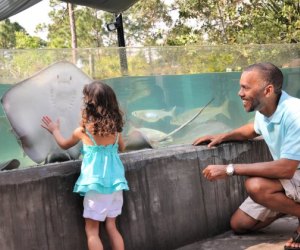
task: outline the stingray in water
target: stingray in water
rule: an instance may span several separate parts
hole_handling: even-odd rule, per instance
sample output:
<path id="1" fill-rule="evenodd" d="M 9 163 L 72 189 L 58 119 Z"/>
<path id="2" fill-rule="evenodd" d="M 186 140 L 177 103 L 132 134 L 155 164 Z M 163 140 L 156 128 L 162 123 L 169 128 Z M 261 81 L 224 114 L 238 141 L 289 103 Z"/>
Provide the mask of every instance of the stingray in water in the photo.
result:
<path id="1" fill-rule="evenodd" d="M 7 170 L 17 169 L 18 168 L 20 164 L 19 160 L 15 159 L 13 159 L 8 161 L 2 162 L 0 164 L 0 171 Z"/>
<path id="2" fill-rule="evenodd" d="M 80 149 L 81 145 L 77 145 L 71 148 L 67 151 L 60 149 L 50 134 L 40 126 L 40 121 L 42 116 L 46 114 L 56 119 L 60 120 L 61 131 L 64 136 L 68 137 L 79 124 L 82 99 L 82 90 L 84 85 L 89 83 L 93 80 L 85 74 L 73 64 L 65 61 L 53 64 L 29 78 L 16 84 L 4 94 L 1 100 L 4 110 L 16 136 L 21 144 L 24 151 L 34 162 L 39 163 L 43 162 L 53 153 L 59 156 L 59 151 L 63 155 L 68 154 L 71 159 L 77 159 L 80 154 Z"/>
<path id="3" fill-rule="evenodd" d="M 198 110 L 197 111 L 190 119 L 186 121 L 180 126 L 174 130 L 167 134 L 157 130 L 146 128 L 137 128 L 131 129 L 126 138 L 125 137 L 126 150 L 136 150 L 148 148 L 155 148 L 162 143 L 172 141 L 172 140 L 171 136 L 178 132 L 188 125 L 200 115 L 205 109 L 214 99 L 213 97 L 206 105 Z"/>
<path id="4" fill-rule="evenodd" d="M 136 150 L 148 148 L 154 148 L 155 146 L 155 142 L 159 142 L 162 139 L 166 141 L 167 142 L 171 142 L 172 138 L 167 136 L 167 134 L 161 131 L 155 129 L 145 128 L 144 127 L 138 128 L 132 127 L 129 132 L 127 136 L 124 137 L 126 148 L 127 151 L 132 150 Z"/>

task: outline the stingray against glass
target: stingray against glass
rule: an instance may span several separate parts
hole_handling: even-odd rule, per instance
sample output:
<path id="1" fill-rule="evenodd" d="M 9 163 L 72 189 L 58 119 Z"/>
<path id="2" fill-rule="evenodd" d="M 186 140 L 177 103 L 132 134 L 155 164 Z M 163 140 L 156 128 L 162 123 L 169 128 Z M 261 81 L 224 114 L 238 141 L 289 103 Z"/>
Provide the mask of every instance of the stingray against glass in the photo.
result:
<path id="1" fill-rule="evenodd" d="M 51 155 L 59 155 L 60 157 L 66 155 L 65 159 L 77 159 L 80 154 L 80 149 L 81 145 L 79 144 L 67 150 L 61 150 L 53 138 L 40 124 L 41 117 L 46 114 L 50 116 L 55 120 L 59 119 L 62 136 L 69 137 L 74 129 L 79 125 L 82 100 L 82 90 L 84 85 L 89 83 L 93 80 L 85 74 L 73 64 L 68 62 L 57 62 L 27 79 L 15 85 L 7 91 L 1 100 L 4 110 L 18 140 L 21 144 L 24 151 L 32 160 L 38 163 L 50 161 Z"/>

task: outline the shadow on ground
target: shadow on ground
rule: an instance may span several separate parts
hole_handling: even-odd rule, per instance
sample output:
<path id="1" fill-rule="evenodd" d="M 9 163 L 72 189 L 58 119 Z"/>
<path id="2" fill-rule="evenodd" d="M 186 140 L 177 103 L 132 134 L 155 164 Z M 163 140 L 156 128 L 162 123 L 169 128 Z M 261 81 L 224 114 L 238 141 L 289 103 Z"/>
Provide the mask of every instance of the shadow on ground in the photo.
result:
<path id="1" fill-rule="evenodd" d="M 212 238 L 176 249 L 177 250 L 222 250 L 220 249 L 233 250 L 283 250 L 285 242 L 289 239 L 295 230 L 298 224 L 298 220 L 294 217 L 285 217 L 279 219 L 271 224 L 271 225 L 257 232 L 245 235 L 235 235 L 231 230 L 225 233 Z"/>

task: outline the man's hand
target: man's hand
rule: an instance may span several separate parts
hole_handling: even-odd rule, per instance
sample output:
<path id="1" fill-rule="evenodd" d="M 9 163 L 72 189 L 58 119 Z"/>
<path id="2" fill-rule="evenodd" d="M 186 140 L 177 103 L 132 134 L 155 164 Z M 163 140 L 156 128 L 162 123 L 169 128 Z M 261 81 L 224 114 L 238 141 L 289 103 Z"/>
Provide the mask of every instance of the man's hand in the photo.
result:
<path id="1" fill-rule="evenodd" d="M 193 145 L 198 145 L 205 142 L 209 142 L 208 146 L 209 148 L 217 145 L 223 142 L 232 141 L 241 141 L 255 138 L 256 137 L 260 135 L 256 133 L 254 129 L 254 125 L 253 123 L 249 123 L 227 133 L 222 133 L 214 135 L 209 135 L 201 137 L 200 137 L 193 142 Z"/>
<path id="2" fill-rule="evenodd" d="M 203 172 L 204 177 L 210 181 L 221 179 L 224 179 L 228 177 L 228 175 L 226 173 L 226 166 L 228 165 L 209 165 L 203 170 L 202 174 Z"/>
<path id="3" fill-rule="evenodd" d="M 225 134 L 219 134 L 215 135 L 209 135 L 201 137 L 200 137 L 193 142 L 193 145 L 198 145 L 205 142 L 209 142 L 208 147 L 210 148 L 221 143 L 222 141 L 223 143 L 224 135 Z"/>

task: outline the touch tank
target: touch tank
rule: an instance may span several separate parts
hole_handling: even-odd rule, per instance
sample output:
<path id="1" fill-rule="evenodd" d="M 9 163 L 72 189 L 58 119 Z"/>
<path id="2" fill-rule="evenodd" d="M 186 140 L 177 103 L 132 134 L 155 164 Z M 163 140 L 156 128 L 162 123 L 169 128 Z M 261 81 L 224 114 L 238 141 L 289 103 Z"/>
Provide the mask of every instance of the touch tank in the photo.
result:
<path id="1" fill-rule="evenodd" d="M 16 50 L 0 50 L 0 94 L 1 98 L 17 83 L 24 81 L 51 65 L 60 61 L 67 61 L 73 64 L 91 79 L 100 79 L 112 86 L 115 91 L 126 118 L 126 122 L 123 134 L 127 144 L 127 150 L 131 151 L 154 147 L 157 148 L 181 144 L 190 144 L 199 136 L 229 131 L 253 120 L 255 113 L 246 113 L 237 94 L 239 89 L 239 79 L 243 68 L 251 64 L 264 61 L 272 62 L 283 70 L 284 78 L 284 89 L 291 95 L 300 97 L 299 45 L 279 45 L 223 46 L 188 47 L 167 47 L 113 48 L 78 49 L 75 54 L 71 49 Z M 1 106 L 0 113 L 0 164 L 16 159 L 20 162 L 20 168 L 37 166 L 46 162 L 37 162 L 25 152 L 20 140 L 7 116 Z M 123 69 L 122 56 L 126 52 L 127 68 Z M 32 95 L 39 95 L 40 89 L 32 89 Z M 28 99 L 20 95 L 18 102 Z M 30 124 L 37 121 L 28 120 L 26 124 Z M 41 83 L 47 80 L 40 78 Z M 36 109 L 40 110 L 37 102 Z M 64 105 L 63 99 L 60 105 Z"/>

